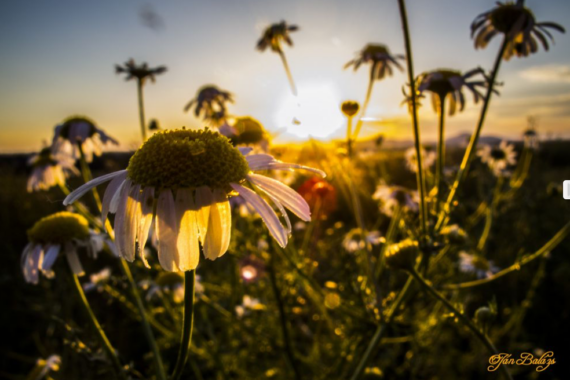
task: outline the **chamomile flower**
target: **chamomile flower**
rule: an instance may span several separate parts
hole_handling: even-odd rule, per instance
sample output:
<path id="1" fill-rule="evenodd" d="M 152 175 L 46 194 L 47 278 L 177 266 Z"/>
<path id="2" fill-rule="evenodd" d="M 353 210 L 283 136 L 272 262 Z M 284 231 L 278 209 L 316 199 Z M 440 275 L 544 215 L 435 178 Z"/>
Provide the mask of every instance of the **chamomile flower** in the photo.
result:
<path id="1" fill-rule="evenodd" d="M 492 147 L 488 145 L 483 146 L 476 154 L 481 158 L 481 162 L 486 163 L 496 176 L 503 176 L 508 175 L 508 168 L 516 164 L 516 157 L 517 155 L 512 144 L 509 144 L 505 141 L 501 141 L 501 143 L 497 146 Z"/>
<path id="2" fill-rule="evenodd" d="M 84 291 L 88 292 L 97 289 L 101 290 L 101 285 L 108 281 L 111 277 L 111 270 L 107 267 L 96 273 L 91 274 L 89 277 L 89 282 L 85 283 L 83 286 Z"/>
<path id="3" fill-rule="evenodd" d="M 93 121 L 84 117 L 75 116 L 67 119 L 62 123 L 56 126 L 52 143 L 52 150 L 53 154 L 63 153 L 70 155 L 75 159 L 80 158 L 79 145 L 81 146 L 87 162 L 92 162 L 93 155 L 100 156 L 102 152 L 102 146 L 111 143 L 118 146 L 118 141 L 108 135 L 102 130 L 95 126 Z"/>
<path id="4" fill-rule="evenodd" d="M 417 172 L 418 166 L 415 147 L 412 147 L 406 150 L 405 155 L 406 167 L 412 172 Z M 423 148 L 421 149 L 422 165 L 424 170 L 429 168 L 435 163 L 437 154 L 433 151 L 427 151 Z"/>
<path id="5" fill-rule="evenodd" d="M 535 150 L 539 148 L 539 138 L 535 128 L 531 127 L 530 127 L 524 131 L 523 136 L 524 143 L 526 148 L 533 150 Z"/>
<path id="6" fill-rule="evenodd" d="M 370 80 L 382 80 L 387 76 L 391 76 L 393 72 L 392 65 L 403 71 L 402 65 L 396 60 L 402 60 L 406 57 L 402 55 L 392 55 L 386 46 L 381 44 L 368 44 L 358 53 L 356 58 L 350 61 L 345 65 L 345 69 L 353 65 L 354 72 L 363 64 L 371 64 Z"/>
<path id="7" fill-rule="evenodd" d="M 36 365 L 32 373 L 27 377 L 28 379 L 39 380 L 43 379 L 51 372 L 55 372 L 59 371 L 61 364 L 61 357 L 55 354 L 51 355 L 46 359 L 41 358 L 37 360 Z"/>
<path id="8" fill-rule="evenodd" d="M 267 152 L 269 148 L 269 136 L 262 124 L 254 118 L 249 116 L 235 118 L 230 128 L 219 129 L 219 132 L 230 139 L 233 144 L 237 146 L 250 146 L 254 148 L 258 148 L 263 152 Z"/>
<path id="9" fill-rule="evenodd" d="M 479 255 L 473 255 L 462 251 L 459 254 L 460 261 L 459 262 L 459 266 L 461 271 L 467 273 L 471 273 L 475 274 L 479 278 L 486 278 L 490 277 L 495 273 L 499 271 L 498 267 L 494 265 L 494 263 Z"/>
<path id="10" fill-rule="evenodd" d="M 230 92 L 222 90 L 213 85 L 206 85 L 199 89 L 195 98 L 190 101 L 184 108 L 185 113 L 193 107 L 195 116 L 198 117 L 202 115 L 203 120 L 211 122 L 214 126 L 222 125 L 226 117 L 227 103 L 233 103 L 233 96 Z"/>
<path id="11" fill-rule="evenodd" d="M 306 201 L 293 190 L 278 181 L 255 173 L 260 170 L 281 170 L 302 169 L 325 175 L 320 170 L 278 161 L 268 154 L 250 154 L 251 148 L 236 148 L 221 134 L 207 130 L 180 130 L 159 131 L 146 141 L 133 155 L 126 169 L 99 177 L 78 188 L 63 201 L 65 205 L 71 204 L 97 185 L 110 181 L 103 198 L 102 221 L 106 220 L 109 212 L 116 213 L 115 220 L 116 245 L 120 256 L 130 261 L 134 260 L 138 240 L 138 252 L 144 263 L 149 266 L 142 254 L 151 225 L 158 244 L 158 259 L 163 268 L 168 271 L 186 271 L 196 269 L 199 259 L 199 242 L 207 259 L 214 260 L 228 251 L 231 232 L 231 213 L 229 197 L 239 195 L 256 210 L 279 245 L 284 247 L 287 243 L 291 228 L 285 207 L 305 221 L 310 221 L 310 209 Z M 285 228 L 270 203 L 274 205 L 282 215 L 286 223 Z M 269 204 L 262 196 L 268 197 Z"/>
<path id="12" fill-rule="evenodd" d="M 546 51 L 550 50 L 547 37 L 553 42 L 553 36 L 548 29 L 553 29 L 565 34 L 565 29 L 558 24 L 551 22 L 536 22 L 534 15 L 531 10 L 524 6 L 524 0 L 517 0 L 517 3 L 509 2 L 504 3 L 498 2 L 496 7 L 477 16 L 471 26 L 471 36 L 475 38 L 475 48 L 485 48 L 492 38 L 501 33 L 507 40 L 507 45 L 503 55 L 503 59 L 508 61 L 513 55 L 520 57 L 525 57 L 538 51 L 538 40 Z"/>
<path id="13" fill-rule="evenodd" d="M 400 186 L 390 186 L 383 183 L 380 183 L 377 187 L 375 192 L 372 197 L 374 199 L 380 201 L 380 211 L 387 216 L 392 217 L 396 208 L 400 208 L 404 211 L 414 212 L 414 213 L 418 211 L 419 198 L 417 192 Z"/>
<path id="14" fill-rule="evenodd" d="M 125 73 L 126 75 L 125 80 L 128 81 L 132 79 L 135 79 L 139 81 L 144 84 L 148 78 L 151 82 L 155 82 L 155 76 L 163 73 L 167 71 L 167 69 L 165 66 L 161 66 L 154 68 L 149 68 L 147 63 L 145 62 L 139 65 L 138 66 L 132 58 L 123 65 L 115 65 L 115 70 L 117 74 Z"/>
<path id="15" fill-rule="evenodd" d="M 419 76 L 417 80 L 418 82 L 417 89 L 420 94 L 426 91 L 432 93 L 432 104 L 435 112 L 439 112 L 441 101 L 447 100 L 449 104 L 449 115 L 454 115 L 458 104 L 459 104 L 459 110 L 463 111 L 465 104 L 465 97 L 463 91 L 464 88 L 469 89 L 473 95 L 475 104 L 484 97 L 479 91 L 478 87 L 485 88 L 488 83 L 487 77 L 482 69 L 478 68 L 470 71 L 464 74 L 458 71 L 446 69 L 440 69 L 424 73 Z M 470 81 L 468 80 L 477 75 L 483 76 L 483 80 L 476 80 Z"/>
<path id="16" fill-rule="evenodd" d="M 54 186 L 60 185 L 64 185 L 67 177 L 71 174 L 79 176 L 79 172 L 75 166 L 75 159 L 63 153 L 53 153 L 51 148 L 43 148 L 39 153 L 32 156 L 27 162 L 33 169 L 28 179 L 27 186 L 27 191 L 31 192 L 43 190 L 47 190 Z"/>
<path id="17" fill-rule="evenodd" d="M 107 241 L 104 236 L 89 230 L 88 223 L 86 219 L 80 215 L 68 212 L 59 212 L 40 219 L 28 232 L 29 243 L 24 249 L 21 260 L 21 265 L 25 280 L 29 283 L 35 284 L 39 283 L 39 275 L 40 271 L 46 278 L 54 278 L 54 273 L 52 268 L 61 251 L 64 253 L 69 265 L 74 273 L 79 276 L 84 274 L 83 268 L 79 259 L 78 248 L 85 248 L 90 255 L 95 258 Z"/>

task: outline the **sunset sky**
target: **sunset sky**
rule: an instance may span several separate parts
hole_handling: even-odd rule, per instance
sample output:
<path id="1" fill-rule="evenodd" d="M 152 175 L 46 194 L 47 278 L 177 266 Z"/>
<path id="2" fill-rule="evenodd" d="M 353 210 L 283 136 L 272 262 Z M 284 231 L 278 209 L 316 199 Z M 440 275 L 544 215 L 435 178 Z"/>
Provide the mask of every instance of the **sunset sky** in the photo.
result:
<path id="1" fill-rule="evenodd" d="M 338 106 L 344 100 L 363 100 L 367 86 L 368 66 L 355 73 L 342 67 L 368 42 L 385 43 L 395 55 L 405 52 L 396 0 L 343 1 L 327 0 L 153 1 L 35 1 L 1 2 L 0 9 L 0 152 L 34 151 L 41 147 L 43 140 L 50 140 L 54 125 L 72 114 L 86 115 L 119 140 L 125 148 L 135 147 L 140 139 L 135 84 L 114 73 L 114 65 L 133 57 L 137 62 L 147 61 L 150 66 L 167 65 L 167 72 L 145 87 L 147 118 L 157 118 L 163 128 L 200 127 L 202 122 L 182 109 L 202 85 L 214 84 L 233 93 L 236 101 L 228 110 L 235 115 L 250 115 L 260 120 L 282 142 L 306 139 L 308 135 L 324 139 L 344 136 L 344 121 Z M 538 117 L 539 134 L 570 138 L 570 36 L 553 32 L 556 42 L 550 51 L 503 63 L 499 77 L 504 84 L 500 98 L 495 98 L 483 133 L 513 138 L 519 137 L 529 115 Z M 489 71 L 500 43 L 498 37 L 484 50 L 475 51 L 468 26 L 476 16 L 494 6 L 495 0 L 408 0 L 416 72 L 438 68 L 452 68 L 464 71 L 480 66 Z M 377 83 L 367 116 L 378 121 L 365 124 L 364 134 L 381 132 L 394 139 L 411 139 L 411 129 L 406 107 L 400 107 L 405 74 L 398 72 L 392 77 Z M 296 46 L 284 49 L 300 93 L 298 98 L 292 97 L 279 56 L 268 51 L 261 53 L 255 50 L 255 44 L 265 26 L 283 19 L 301 28 L 291 35 Z M 569 29 L 570 0 L 526 0 L 539 21 L 554 21 Z M 469 94 L 465 112 L 448 120 L 449 136 L 473 130 L 479 110 Z M 426 141 L 435 139 L 436 117 L 428 101 L 421 110 L 421 130 Z M 149 24 L 142 14 L 155 14 L 154 24 Z M 292 123 L 294 117 L 300 120 L 299 126 Z"/>

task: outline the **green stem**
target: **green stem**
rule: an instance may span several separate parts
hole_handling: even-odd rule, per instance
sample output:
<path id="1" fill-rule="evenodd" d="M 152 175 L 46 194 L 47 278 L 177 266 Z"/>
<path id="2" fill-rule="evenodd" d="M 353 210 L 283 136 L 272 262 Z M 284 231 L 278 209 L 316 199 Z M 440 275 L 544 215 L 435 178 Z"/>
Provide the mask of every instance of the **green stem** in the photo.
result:
<path id="1" fill-rule="evenodd" d="M 518 271 L 523 266 L 551 251 L 567 237 L 570 233 L 570 222 L 568 222 L 555 236 L 536 252 L 530 255 L 528 255 L 509 267 L 504 269 L 490 277 L 478 280 L 456 284 L 448 284 L 443 286 L 442 288 L 448 290 L 453 290 L 469 288 L 489 283 L 514 271 Z"/>
<path id="2" fill-rule="evenodd" d="M 356 140 L 359 134 L 363 124 L 362 118 L 365 117 L 366 112 L 370 101 L 374 83 L 375 74 L 377 70 L 378 66 L 374 64 L 371 68 L 371 71 L 366 96 L 359 116 L 355 128 L 354 133 L 352 137 L 352 141 Z"/>
<path id="3" fill-rule="evenodd" d="M 465 178 L 474 155 L 480 135 L 483 126 L 493 92 L 496 80 L 500 67 L 502 61 L 502 57 L 508 42 L 508 38 L 505 37 L 497 55 L 489 81 L 487 91 L 481 111 L 480 117 L 475 131 L 472 135 L 461 164 L 455 181 L 451 189 L 444 207 L 440 213 L 435 230 L 439 230 L 443 225 L 450 211 L 451 204 L 455 198 L 458 189 L 461 183 Z"/>
<path id="4" fill-rule="evenodd" d="M 140 79 L 138 80 L 137 81 L 137 90 L 138 100 L 139 116 L 141 131 L 141 133 L 143 144 L 146 140 L 146 124 L 145 120 L 144 107 L 143 88 L 144 84 L 142 80 Z"/>
<path id="5" fill-rule="evenodd" d="M 282 61 L 285 70 L 294 96 L 297 96 L 297 91 L 295 83 L 291 72 L 285 55 L 283 51 L 279 50 L 278 52 Z"/>
<path id="6" fill-rule="evenodd" d="M 348 157 L 352 157 L 352 121 L 353 117 L 352 116 L 348 116 L 347 121 L 347 131 L 346 135 L 347 145 L 347 151 Z"/>
<path id="7" fill-rule="evenodd" d="M 134 279 L 126 261 L 124 259 L 120 259 L 121 268 L 130 285 L 132 295 L 135 301 L 135 304 L 141 317 L 141 323 L 142 323 L 145 336 L 152 350 L 156 368 L 156 371 L 160 380 L 166 380 L 167 378 L 157 342 L 156 341 L 153 333 L 143 304 Z"/>
<path id="8" fill-rule="evenodd" d="M 350 380 L 356 380 L 360 378 L 373 352 L 379 344 L 383 337 L 387 329 L 392 323 L 396 313 L 409 292 L 411 288 L 412 278 L 410 277 L 398 295 L 396 299 L 392 304 L 388 312 L 384 323 L 380 324 L 368 345 L 366 350 L 356 368 Z"/>
<path id="9" fill-rule="evenodd" d="M 439 124 L 438 156 L 437 163 L 435 178 L 435 185 L 437 190 L 436 201 L 436 213 L 439 213 L 440 209 L 440 202 L 442 194 L 442 190 L 443 170 L 445 163 L 445 140 L 444 136 L 445 128 L 445 97 L 440 97 Z"/>
<path id="10" fill-rule="evenodd" d="M 502 187 L 503 183 L 503 177 L 498 177 L 493 194 L 491 202 L 490 207 L 487 208 L 485 218 L 485 223 L 483 231 L 477 246 L 477 248 L 482 254 L 484 250 L 487 242 L 490 235 L 493 219 L 494 218 Z"/>
<path id="11" fill-rule="evenodd" d="M 278 287 L 277 282 L 274 265 L 274 259 L 275 255 L 271 255 L 271 260 L 269 266 L 269 271 L 272 289 L 277 302 L 279 313 L 280 322 L 285 348 L 286 354 L 289 364 L 293 370 L 295 375 L 295 379 L 299 380 L 302 378 L 300 373 L 296 365 L 292 346 L 287 323 L 287 319 L 282 298 Z"/>
<path id="12" fill-rule="evenodd" d="M 72 277 L 74 288 L 88 317 L 90 323 L 97 334 L 97 336 L 104 350 L 113 364 L 116 371 L 122 379 L 127 379 L 119 360 L 115 351 L 92 310 L 77 276 L 73 272 L 70 267 L 70 273 Z"/>
<path id="13" fill-rule="evenodd" d="M 398 0 L 399 7 L 405 43 L 408 74 L 408 80 L 410 84 L 410 92 L 413 124 L 414 142 L 418 166 L 417 175 L 417 182 L 420 198 L 420 213 L 422 237 L 419 242 L 425 241 L 427 235 L 427 211 L 425 202 L 426 196 L 426 189 L 425 180 L 423 174 L 423 167 L 421 151 L 419 124 L 417 110 L 417 97 L 414 72 L 413 67 L 413 60 L 406 8 L 404 0 Z"/>
<path id="14" fill-rule="evenodd" d="M 184 311 L 182 335 L 181 342 L 176 364 L 171 379 L 174 380 L 178 380 L 181 376 L 184 370 L 185 365 L 189 355 L 192 335 L 193 330 L 194 312 L 195 284 L 195 270 L 185 271 L 185 280 Z"/>
<path id="15" fill-rule="evenodd" d="M 426 281 L 415 269 L 410 271 L 411 276 L 433 297 L 441 302 L 461 321 L 469 328 L 490 352 L 494 355 L 500 354 L 499 352 L 487 335 L 482 332 L 467 316 L 458 310 L 444 297 L 429 284 Z M 506 366 L 500 366 L 506 378 L 513 380 Z"/>

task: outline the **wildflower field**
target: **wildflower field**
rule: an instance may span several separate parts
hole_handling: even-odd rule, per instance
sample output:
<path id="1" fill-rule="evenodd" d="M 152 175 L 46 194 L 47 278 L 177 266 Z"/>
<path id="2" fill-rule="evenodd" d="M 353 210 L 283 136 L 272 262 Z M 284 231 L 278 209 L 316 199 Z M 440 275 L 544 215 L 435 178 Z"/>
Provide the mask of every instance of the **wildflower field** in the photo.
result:
<path id="1" fill-rule="evenodd" d="M 443 68 L 422 72 L 414 71 L 414 40 L 409 31 L 407 1 L 397 0 L 401 46 L 366 41 L 343 69 L 367 72 L 366 92 L 358 99 L 345 99 L 335 107 L 343 114 L 343 138 L 279 142 L 273 128 L 253 116 L 233 114 L 232 106 L 240 101 L 240 93 L 209 83 L 195 89 L 195 97 L 179 109 L 200 122 L 200 127 L 166 127 L 145 113 L 152 83 L 169 74 L 168 64 L 153 66 L 130 59 L 114 66 L 117 79 L 125 79 L 137 104 L 140 135 L 136 148 L 126 149 L 112 131 L 87 115 L 65 115 L 55 121 L 51 140 L 35 154 L 0 154 L 0 243 L 2 247 L 0 337 L 0 378 L 29 380 L 52 379 L 296 379 L 567 379 L 570 374 L 567 351 L 570 311 L 570 201 L 564 199 L 563 181 L 570 178 L 570 141 L 544 137 L 538 119 L 530 115 L 513 138 L 496 138 L 485 128 L 494 122 L 488 112 L 509 82 L 501 83 L 501 72 L 510 70 L 507 62 L 545 53 L 566 30 L 557 23 L 538 20 L 524 1 L 500 3 L 475 18 L 469 30 L 476 49 L 498 49 L 491 67 L 474 66 L 465 71 Z M 411 140 L 397 143 L 382 132 L 362 136 L 373 99 L 372 93 L 397 72 L 406 73 L 398 96 L 406 113 Z M 288 53 L 307 26 L 281 21 L 265 26 L 258 40 L 250 42 L 261 54 L 274 54 L 282 78 L 294 98 L 303 96 Z M 472 130 L 456 139 L 447 126 L 466 108 L 475 109 Z M 424 141 L 419 106 L 437 114 L 437 139 Z M 296 117 L 290 123 L 301 127 L 307 121 Z"/>

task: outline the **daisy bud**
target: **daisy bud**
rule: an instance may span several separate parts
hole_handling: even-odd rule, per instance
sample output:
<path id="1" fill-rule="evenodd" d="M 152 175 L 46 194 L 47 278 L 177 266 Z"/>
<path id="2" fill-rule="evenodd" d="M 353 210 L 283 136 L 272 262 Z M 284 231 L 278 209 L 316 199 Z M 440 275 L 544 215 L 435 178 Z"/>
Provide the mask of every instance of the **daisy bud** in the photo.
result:
<path id="1" fill-rule="evenodd" d="M 400 242 L 389 246 L 385 253 L 386 264 L 394 269 L 409 270 L 413 270 L 415 263 L 417 254 L 419 253 L 418 242 L 410 239 L 405 240 Z"/>

